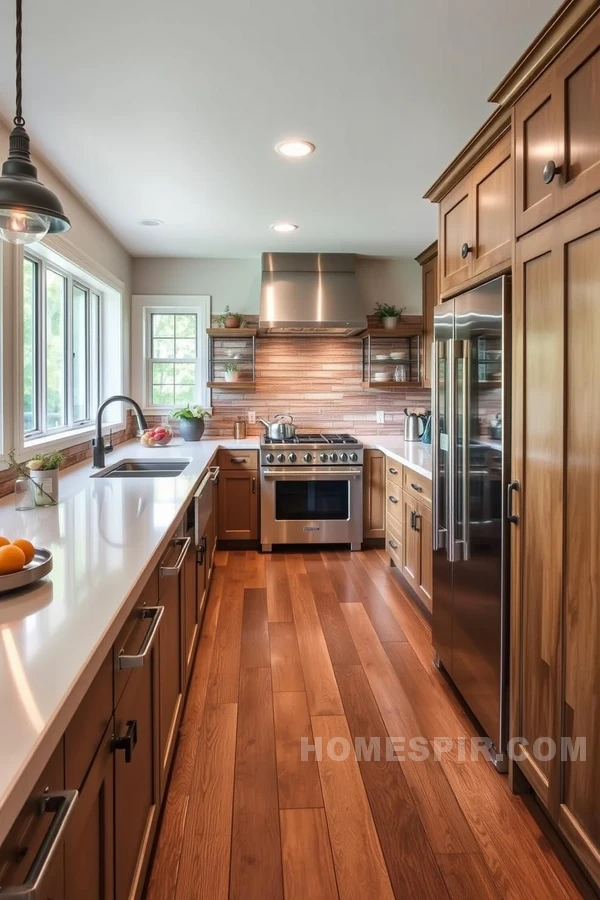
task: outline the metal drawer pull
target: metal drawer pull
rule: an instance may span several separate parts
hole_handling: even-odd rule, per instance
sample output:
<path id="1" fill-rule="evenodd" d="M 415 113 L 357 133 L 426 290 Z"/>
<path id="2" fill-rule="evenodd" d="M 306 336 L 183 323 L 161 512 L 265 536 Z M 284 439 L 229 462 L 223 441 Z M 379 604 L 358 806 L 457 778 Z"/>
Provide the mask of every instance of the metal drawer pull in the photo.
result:
<path id="1" fill-rule="evenodd" d="M 230 461 L 234 463 L 243 464 L 241 463 L 249 462 L 249 457 L 230 457 Z"/>
<path id="2" fill-rule="evenodd" d="M 389 468 L 389 473 L 393 475 L 398 475 L 398 470 L 392 467 Z"/>
<path id="3" fill-rule="evenodd" d="M 219 466 L 210 466 L 208 470 L 210 474 L 211 479 L 213 483 L 217 483 L 219 478 L 220 470 Z"/>
<path id="4" fill-rule="evenodd" d="M 520 489 L 520 483 L 517 481 L 512 481 L 507 487 L 507 517 L 508 521 L 515 525 L 519 524 L 519 516 L 513 513 L 512 501 L 514 492 L 518 492 Z"/>
<path id="5" fill-rule="evenodd" d="M 132 758 L 132 754 L 137 744 L 137 720 L 127 720 L 127 729 L 125 735 L 120 737 L 112 736 L 111 741 L 111 750 L 125 750 L 125 762 L 130 763 Z"/>
<path id="6" fill-rule="evenodd" d="M 22 885 L 10 887 L 2 887 L 0 891 L 3 900 L 36 900 L 39 895 L 39 890 L 62 839 L 78 796 L 78 791 L 74 790 L 45 793 L 40 799 L 40 814 L 54 813 L 55 816 L 39 848 L 25 881 Z"/>
<path id="7" fill-rule="evenodd" d="M 555 176 L 561 172 L 561 167 L 556 165 L 555 160 L 549 160 L 544 166 L 542 172 L 543 181 L 547 186 L 552 182 Z"/>
<path id="8" fill-rule="evenodd" d="M 173 539 L 173 546 L 181 545 L 181 550 L 177 560 L 174 566 L 160 566 L 160 576 L 175 576 L 179 574 L 183 565 L 184 561 L 192 540 L 191 536 L 186 537 L 178 537 Z"/>
<path id="9" fill-rule="evenodd" d="M 150 652 L 152 645 L 157 633 L 164 611 L 164 606 L 158 606 L 156 607 L 146 607 L 142 609 L 141 618 L 153 618 L 152 623 L 147 633 L 139 653 L 131 655 L 120 654 L 118 658 L 118 670 L 142 667 L 146 658 Z"/>
<path id="10" fill-rule="evenodd" d="M 421 520 L 421 515 L 415 511 L 414 514 L 414 529 L 415 531 L 420 533 L 420 527 L 417 527 L 417 522 Z"/>
<path id="11" fill-rule="evenodd" d="M 398 504 L 398 499 L 392 495 L 389 495 L 388 498 L 389 501 L 394 504 Z"/>
<path id="12" fill-rule="evenodd" d="M 392 548 L 393 550 L 397 550 L 398 548 L 398 546 L 396 542 L 389 538 L 388 543 Z"/>
<path id="13" fill-rule="evenodd" d="M 207 549 L 207 535 L 203 535 L 197 548 L 197 561 L 199 565 L 202 565 L 204 562 Z"/>
<path id="14" fill-rule="evenodd" d="M 411 530 L 415 530 L 415 526 L 414 522 L 415 518 L 415 510 L 411 510 L 410 519 L 410 524 Z"/>
<path id="15" fill-rule="evenodd" d="M 415 491 L 421 494 L 423 490 L 422 486 L 418 485 L 414 483 L 410 483 L 411 488 Z"/>

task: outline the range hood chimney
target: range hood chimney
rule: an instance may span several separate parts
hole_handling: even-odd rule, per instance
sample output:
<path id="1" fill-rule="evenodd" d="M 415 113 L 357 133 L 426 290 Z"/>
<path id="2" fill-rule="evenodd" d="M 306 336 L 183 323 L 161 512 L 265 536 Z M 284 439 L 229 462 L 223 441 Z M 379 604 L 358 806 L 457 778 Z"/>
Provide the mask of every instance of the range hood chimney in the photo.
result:
<path id="1" fill-rule="evenodd" d="M 336 336 L 352 336 L 366 329 L 367 323 L 363 302 L 358 289 L 355 258 L 354 254 L 307 254 L 263 253 L 262 258 L 262 280 L 259 325 L 259 333 L 263 335 Z"/>

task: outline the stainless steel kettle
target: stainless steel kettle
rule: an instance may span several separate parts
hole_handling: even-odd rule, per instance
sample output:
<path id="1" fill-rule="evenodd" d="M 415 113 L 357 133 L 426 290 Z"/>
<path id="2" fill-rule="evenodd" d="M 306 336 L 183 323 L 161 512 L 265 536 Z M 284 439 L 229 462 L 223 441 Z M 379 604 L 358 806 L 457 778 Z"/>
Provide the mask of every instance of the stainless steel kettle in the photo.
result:
<path id="1" fill-rule="evenodd" d="M 406 416 L 404 434 L 404 440 L 415 442 L 420 441 L 426 426 L 426 418 L 423 414 L 409 413 L 408 409 L 404 410 Z"/>

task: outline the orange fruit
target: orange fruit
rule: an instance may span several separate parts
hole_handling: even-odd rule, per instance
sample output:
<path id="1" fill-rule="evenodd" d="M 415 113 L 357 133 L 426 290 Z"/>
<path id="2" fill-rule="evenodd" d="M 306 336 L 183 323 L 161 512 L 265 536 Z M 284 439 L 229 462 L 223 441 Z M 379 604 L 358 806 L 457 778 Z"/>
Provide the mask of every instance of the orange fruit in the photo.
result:
<path id="1" fill-rule="evenodd" d="M 11 544 L 0 547 L 0 575 L 6 575 L 15 573 L 21 571 L 25 565 L 25 555 L 22 549 Z"/>
<path id="2" fill-rule="evenodd" d="M 26 539 L 21 538 L 12 542 L 12 546 L 19 547 L 23 552 L 25 556 L 25 565 L 29 564 L 33 560 L 35 553 L 35 549 L 33 545 L 30 541 Z"/>
<path id="3" fill-rule="evenodd" d="M 7 545 L 9 545 L 11 543 L 6 537 L 2 536 L 0 536 L 0 547 Z"/>

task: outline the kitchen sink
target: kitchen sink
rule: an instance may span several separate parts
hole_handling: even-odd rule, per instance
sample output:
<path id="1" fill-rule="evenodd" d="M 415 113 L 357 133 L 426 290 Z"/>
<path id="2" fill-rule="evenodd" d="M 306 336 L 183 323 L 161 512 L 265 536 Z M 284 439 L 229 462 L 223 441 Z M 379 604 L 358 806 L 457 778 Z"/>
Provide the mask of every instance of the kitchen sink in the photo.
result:
<path id="1" fill-rule="evenodd" d="M 176 477 L 183 472 L 190 462 L 186 460 L 170 459 L 151 460 L 125 459 L 91 476 L 95 478 L 145 478 Z"/>

